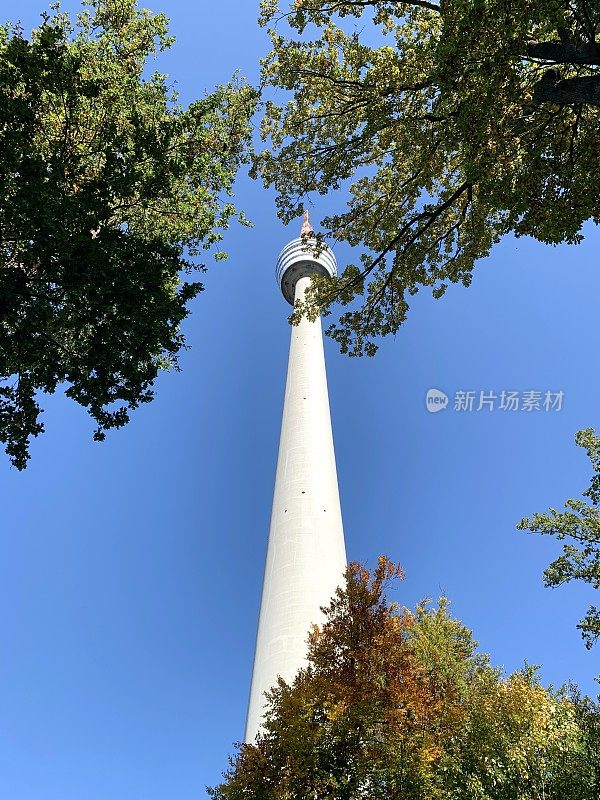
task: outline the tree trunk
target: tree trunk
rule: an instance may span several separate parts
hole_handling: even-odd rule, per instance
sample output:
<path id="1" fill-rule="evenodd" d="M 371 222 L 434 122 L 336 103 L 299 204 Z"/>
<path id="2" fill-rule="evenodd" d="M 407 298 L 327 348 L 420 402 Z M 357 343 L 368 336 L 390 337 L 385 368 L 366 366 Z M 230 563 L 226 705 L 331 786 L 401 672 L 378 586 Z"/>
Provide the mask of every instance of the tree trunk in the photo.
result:
<path id="1" fill-rule="evenodd" d="M 561 105 L 590 105 L 600 107 L 600 75 L 596 76 L 577 77 L 561 79 L 557 70 L 549 69 L 534 87 L 533 99 L 534 103 L 551 103 Z"/>

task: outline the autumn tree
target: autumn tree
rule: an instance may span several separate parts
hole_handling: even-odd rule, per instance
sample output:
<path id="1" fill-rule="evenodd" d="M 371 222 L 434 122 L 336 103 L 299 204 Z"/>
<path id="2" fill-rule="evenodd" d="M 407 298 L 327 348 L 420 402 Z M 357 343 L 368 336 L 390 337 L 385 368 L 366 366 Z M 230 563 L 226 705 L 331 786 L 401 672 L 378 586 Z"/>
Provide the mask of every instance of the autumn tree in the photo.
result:
<path id="1" fill-rule="evenodd" d="M 590 700 L 544 689 L 531 667 L 504 678 L 477 649 L 469 630 L 450 616 L 445 599 L 434 609 L 424 602 L 412 612 L 387 601 L 385 592 L 389 582 L 403 573 L 383 557 L 373 573 L 355 564 L 347 568 L 345 588 L 339 590 L 327 610 L 325 623 L 310 634 L 308 664 L 289 685 L 282 680 L 269 694 L 263 729 L 253 744 L 241 744 L 221 785 L 208 791 L 213 800 L 239 800 L 250 797 L 265 800 L 359 800 L 475 800 L 591 800 L 599 795 L 598 772 L 589 748 L 597 743 L 591 720 L 598 721 L 597 708 Z"/>
<path id="2" fill-rule="evenodd" d="M 375 337 L 396 332 L 406 318 L 410 296 L 426 286 L 439 298 L 450 283 L 470 284 L 474 266 L 504 234 L 529 235 L 544 243 L 580 242 L 585 221 L 600 219 L 600 202 L 595 183 L 600 167 L 600 0 L 399 0 L 262 0 L 261 24 L 269 27 L 273 49 L 263 61 L 264 86 L 287 92 L 290 101 L 278 104 L 276 93 L 266 103 L 261 133 L 269 146 L 255 159 L 252 173 L 277 190 L 279 214 L 285 222 L 295 217 L 314 193 L 326 194 L 348 185 L 348 204 L 321 222 L 325 237 L 363 247 L 359 263 L 348 265 L 338 279 L 315 279 L 310 297 L 297 314 L 327 312 L 335 301 L 348 307 L 328 331 L 352 356 L 376 351 Z"/>
<path id="3" fill-rule="evenodd" d="M 568 499 L 564 505 L 564 512 L 551 507 L 547 513 L 536 513 L 530 518 L 524 518 L 517 527 L 535 533 L 554 536 L 558 541 L 564 541 L 562 552 L 543 573 L 545 586 L 554 587 L 575 580 L 590 584 L 596 590 L 600 588 L 600 439 L 592 428 L 578 431 L 575 438 L 576 444 L 586 450 L 594 472 L 588 489 L 583 492 L 584 499 Z M 591 648 L 600 635 L 600 609 L 592 605 L 578 625 L 587 648 Z"/>
<path id="4" fill-rule="evenodd" d="M 97 424 L 95 438 L 101 440 L 107 430 L 126 424 L 130 410 L 151 400 L 158 370 L 177 367 L 177 355 L 185 343 L 180 326 L 188 311 L 188 302 L 202 290 L 202 284 L 184 276 L 201 267 L 196 259 L 203 249 L 216 247 L 232 217 L 245 221 L 228 199 L 238 167 L 247 157 L 250 116 L 255 104 L 255 93 L 236 78 L 185 108 L 179 105 L 163 74 L 146 75 L 148 59 L 171 45 L 165 16 L 138 9 L 135 0 L 90 0 L 74 24 L 55 5 L 27 39 L 20 27 L 0 26 L 0 438 L 13 464 L 21 470 L 27 463 L 30 439 L 42 432 L 40 396 L 64 386 L 66 395 L 85 407 Z"/>

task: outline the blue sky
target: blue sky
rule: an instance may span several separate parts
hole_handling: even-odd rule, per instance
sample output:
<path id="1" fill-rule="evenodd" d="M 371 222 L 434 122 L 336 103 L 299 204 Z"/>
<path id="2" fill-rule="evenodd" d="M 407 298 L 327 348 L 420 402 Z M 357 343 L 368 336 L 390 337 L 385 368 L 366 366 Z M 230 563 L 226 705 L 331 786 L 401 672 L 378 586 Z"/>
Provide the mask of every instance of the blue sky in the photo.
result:
<path id="1" fill-rule="evenodd" d="M 289 338 L 288 309 L 274 282 L 274 266 L 280 249 L 300 228 L 282 226 L 276 218 L 273 194 L 241 175 L 236 200 L 256 225 L 252 230 L 232 226 L 225 239 L 229 261 L 212 265 L 185 327 L 191 349 L 182 358 L 183 373 L 161 376 L 155 402 L 137 412 L 131 424 L 101 444 L 91 442 L 93 425 L 81 408 L 58 394 L 46 402 L 46 433 L 33 443 L 30 467 L 23 473 L 0 466 L 0 797 L 21 800 L 186 800 L 204 796 L 204 785 L 217 783 L 233 745 L 243 734 L 270 512 Z M 471 288 L 453 287 L 441 301 L 423 293 L 415 297 L 407 326 L 371 360 L 348 360 L 326 341 L 330 393 L 348 557 L 373 565 L 381 552 L 400 562 L 408 575 L 394 596 L 404 606 L 445 592 L 455 615 L 473 629 L 482 649 L 509 672 L 527 662 L 541 664 L 543 681 L 557 685 L 571 678 L 594 695 L 600 650 L 586 651 L 575 626 L 594 596 L 588 587 L 543 588 L 541 572 L 558 551 L 556 542 L 514 530 L 521 517 L 579 494 L 590 479 L 589 463 L 572 439 L 577 429 L 599 425 L 600 378 L 597 367 L 598 229 L 590 227 L 582 246 L 549 248 L 528 240 L 504 240 L 478 268 Z M 166 0 L 152 9 L 167 11 L 177 43 L 158 65 L 178 81 L 183 101 L 189 101 L 239 69 L 253 82 L 268 42 L 256 25 L 257 3 L 239 0 L 203 3 Z M 425 394 L 432 386 L 446 392 L 479 391 L 564 391 L 561 412 L 426 412 Z M 17 9 L 4 7 L 2 18 L 20 19 L 27 32 L 38 20 L 40 0 L 22 0 Z M 343 196 L 314 206 L 315 221 Z M 341 264 L 350 254 L 342 248 L 335 251 Z"/>

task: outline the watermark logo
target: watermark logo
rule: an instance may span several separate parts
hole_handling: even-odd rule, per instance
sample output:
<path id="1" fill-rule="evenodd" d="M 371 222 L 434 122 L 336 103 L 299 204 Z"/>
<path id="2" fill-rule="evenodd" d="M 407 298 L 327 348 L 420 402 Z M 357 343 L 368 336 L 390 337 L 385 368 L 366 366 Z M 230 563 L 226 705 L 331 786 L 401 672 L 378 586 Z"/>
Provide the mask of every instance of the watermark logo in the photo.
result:
<path id="1" fill-rule="evenodd" d="M 455 392 L 453 397 L 452 410 L 460 412 L 528 412 L 558 412 L 562 410 L 565 394 L 563 390 L 555 391 L 547 390 L 543 391 L 533 390 L 520 391 L 504 390 L 500 391 L 484 390 L 478 391 L 461 389 Z M 427 391 L 426 398 L 426 407 L 429 412 L 435 413 L 449 407 L 449 397 L 439 389 L 432 388 Z"/>
<path id="2" fill-rule="evenodd" d="M 436 413 L 443 410 L 447 407 L 449 400 L 448 396 L 440 390 L 433 388 L 427 391 L 426 398 L 426 404 L 427 410 L 431 413 Z"/>

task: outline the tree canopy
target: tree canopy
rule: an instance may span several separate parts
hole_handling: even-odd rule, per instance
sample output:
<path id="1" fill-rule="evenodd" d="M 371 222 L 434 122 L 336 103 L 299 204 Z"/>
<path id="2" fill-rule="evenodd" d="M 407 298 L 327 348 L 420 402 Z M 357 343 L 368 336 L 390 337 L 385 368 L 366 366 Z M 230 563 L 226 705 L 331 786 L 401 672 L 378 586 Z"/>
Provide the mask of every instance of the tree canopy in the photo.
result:
<path id="1" fill-rule="evenodd" d="M 221 785 L 208 791 L 213 800 L 239 800 L 250 797 L 265 800 L 359 800 L 543 800 L 591 800 L 598 797 L 600 774 L 598 755 L 598 705 L 573 690 L 553 691 L 542 688 L 534 668 L 527 667 L 505 679 L 476 648 L 471 632 L 449 614 L 445 599 L 435 609 L 423 602 L 412 612 L 388 602 L 384 593 L 389 582 L 402 574 L 400 569 L 383 557 L 372 574 L 355 563 L 347 568 L 346 584 L 327 607 L 324 626 L 314 629 L 309 640 L 308 664 L 289 685 L 281 679 L 269 695 L 264 727 L 254 744 L 241 744 Z"/>
<path id="2" fill-rule="evenodd" d="M 344 351 L 354 355 L 376 352 L 375 338 L 396 332 L 407 316 L 409 297 L 426 286 L 439 298 L 450 283 L 470 284 L 474 266 L 504 234 L 527 235 L 549 244 L 581 241 L 583 223 L 600 220 L 600 202 L 595 180 L 600 170 L 600 1 L 592 0 L 298 0 L 282 5 L 276 0 L 263 0 L 261 23 L 269 27 L 273 49 L 263 61 L 263 84 L 288 93 L 289 102 L 267 101 L 261 129 L 269 147 L 255 158 L 252 173 L 277 190 L 279 214 L 285 222 L 296 216 L 314 193 L 327 194 L 349 184 L 350 200 L 322 222 L 323 236 L 364 248 L 358 264 L 349 264 L 337 279 L 315 278 L 311 296 L 295 314 L 327 312 L 335 301 L 348 307 L 328 329 Z"/>
<path id="3" fill-rule="evenodd" d="M 565 510 L 561 512 L 554 508 L 545 513 L 536 513 L 530 518 L 524 518 L 517 527 L 531 532 L 554 536 L 559 540 L 566 540 L 561 555 L 554 560 L 544 572 L 544 584 L 549 587 L 555 587 L 574 580 L 582 581 L 589 584 L 596 590 L 600 588 L 600 439 L 592 428 L 577 432 L 575 439 L 577 445 L 585 448 L 594 472 L 588 489 L 583 492 L 583 497 L 589 499 L 568 499 L 565 503 Z M 600 609 L 592 605 L 578 625 L 587 648 L 590 649 L 600 636 Z"/>
<path id="4" fill-rule="evenodd" d="M 147 60 L 171 45 L 165 16 L 138 9 L 135 0 L 90 0 L 74 24 L 54 6 L 28 40 L 19 27 L 0 26 L 0 321 L 0 439 L 15 467 L 26 467 L 30 438 L 42 432 L 40 395 L 64 386 L 66 395 L 85 407 L 97 424 L 95 439 L 103 439 L 107 430 L 126 424 L 130 410 L 151 400 L 158 370 L 177 366 L 177 354 L 186 345 L 179 325 L 188 313 L 187 304 L 203 287 L 184 275 L 203 267 L 195 262 L 202 250 L 216 246 L 232 217 L 245 221 L 230 202 L 234 177 L 248 154 L 249 120 L 255 105 L 256 93 L 237 78 L 183 109 L 161 73 L 146 77 Z"/>

